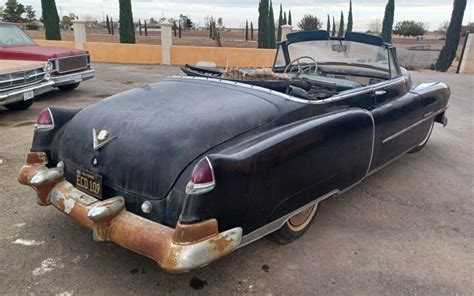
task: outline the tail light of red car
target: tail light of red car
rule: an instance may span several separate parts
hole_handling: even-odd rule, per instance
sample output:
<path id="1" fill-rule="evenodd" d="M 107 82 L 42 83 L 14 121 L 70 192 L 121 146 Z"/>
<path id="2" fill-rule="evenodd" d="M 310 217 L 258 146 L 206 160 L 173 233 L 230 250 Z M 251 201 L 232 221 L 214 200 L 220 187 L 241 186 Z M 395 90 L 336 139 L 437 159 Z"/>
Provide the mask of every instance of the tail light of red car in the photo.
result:
<path id="1" fill-rule="evenodd" d="M 208 192 L 213 190 L 215 186 L 215 180 L 214 173 L 212 165 L 210 161 L 207 157 L 202 158 L 194 168 L 192 172 L 191 177 L 186 187 L 186 194 L 192 195 L 201 194 Z"/>
<path id="2" fill-rule="evenodd" d="M 55 126 L 53 117 L 50 109 L 46 108 L 41 111 L 37 119 L 37 121 L 35 127 L 36 130 L 50 130 L 54 128 Z"/>

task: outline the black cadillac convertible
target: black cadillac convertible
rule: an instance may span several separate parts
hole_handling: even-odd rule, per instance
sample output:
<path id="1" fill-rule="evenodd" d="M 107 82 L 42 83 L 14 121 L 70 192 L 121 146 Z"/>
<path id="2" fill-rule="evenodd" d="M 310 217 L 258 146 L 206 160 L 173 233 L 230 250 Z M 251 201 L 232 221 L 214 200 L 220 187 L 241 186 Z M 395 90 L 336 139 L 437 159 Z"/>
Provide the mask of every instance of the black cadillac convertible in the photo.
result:
<path id="1" fill-rule="evenodd" d="M 111 241 L 154 260 L 167 272 L 181 272 L 203 266 L 270 233 L 280 242 L 287 243 L 302 235 L 316 217 L 318 202 L 344 192 L 387 164 L 408 152 L 418 152 L 427 142 L 435 122 L 447 125 L 446 113 L 450 91 L 444 83 L 426 83 L 414 86 L 407 71 L 399 66 L 395 48 L 378 37 L 357 33 L 347 33 L 344 38 L 330 38 L 326 31 L 307 31 L 289 34 L 279 46 L 273 69 L 244 70 L 185 67 L 188 77 L 172 77 L 158 83 L 116 95 L 81 110 L 50 108 L 43 110 L 38 118 L 31 150 L 19 175 L 19 182 L 35 188 L 39 205 L 52 205 L 92 231 L 95 241 Z"/>

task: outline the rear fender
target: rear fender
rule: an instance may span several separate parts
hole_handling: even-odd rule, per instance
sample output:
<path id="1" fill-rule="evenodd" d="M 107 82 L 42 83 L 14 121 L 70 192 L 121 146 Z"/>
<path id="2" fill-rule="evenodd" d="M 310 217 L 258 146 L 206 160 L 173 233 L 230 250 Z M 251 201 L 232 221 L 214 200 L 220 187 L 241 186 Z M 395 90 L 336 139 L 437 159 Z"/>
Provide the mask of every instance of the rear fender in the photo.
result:
<path id="1" fill-rule="evenodd" d="M 57 159 L 51 154 L 51 146 L 53 146 L 56 138 L 59 134 L 61 134 L 67 122 L 71 120 L 81 109 L 72 109 L 49 107 L 50 111 L 54 121 L 54 126 L 52 129 L 44 130 L 35 129 L 31 150 L 31 151 L 36 152 L 45 152 L 47 155 L 49 160 Z M 54 161 L 50 162 L 48 165 L 55 165 Z"/>
<path id="2" fill-rule="evenodd" d="M 214 169 L 216 185 L 213 191 L 200 195 L 187 196 L 180 218 L 181 223 L 195 223 L 213 217 L 218 220 L 220 229 L 228 229 L 237 225 L 244 228 L 245 234 L 289 213 L 334 190 L 342 190 L 358 182 L 365 177 L 369 169 L 373 152 L 374 138 L 374 123 L 372 115 L 368 111 L 357 108 L 346 110 L 317 117 L 291 124 L 218 154 L 208 155 Z"/>
<path id="3" fill-rule="evenodd" d="M 447 107 L 448 103 L 451 93 L 450 88 L 444 83 L 437 82 L 435 83 L 423 83 L 418 85 L 411 90 L 411 92 L 416 94 L 421 97 L 422 106 L 425 108 L 424 113 L 427 114 L 430 112 L 436 112 Z M 442 122 L 442 116 L 436 118 L 436 122 Z"/>

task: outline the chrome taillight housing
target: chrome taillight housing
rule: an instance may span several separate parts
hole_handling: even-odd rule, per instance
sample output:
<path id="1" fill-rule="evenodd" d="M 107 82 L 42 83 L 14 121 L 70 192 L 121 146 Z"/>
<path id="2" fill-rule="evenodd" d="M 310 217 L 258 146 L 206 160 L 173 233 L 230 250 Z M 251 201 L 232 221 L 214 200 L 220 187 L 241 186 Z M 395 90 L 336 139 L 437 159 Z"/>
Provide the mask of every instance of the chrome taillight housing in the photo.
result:
<path id="1" fill-rule="evenodd" d="M 207 157 L 202 158 L 194 168 L 189 181 L 186 187 L 186 194 L 191 195 L 202 194 L 213 190 L 215 186 L 215 180 L 214 173 L 212 165 L 210 161 Z"/>
<path id="2" fill-rule="evenodd" d="M 37 119 L 37 121 L 35 127 L 36 130 L 50 130 L 54 128 L 55 127 L 54 120 L 50 108 L 44 108 L 40 113 Z"/>

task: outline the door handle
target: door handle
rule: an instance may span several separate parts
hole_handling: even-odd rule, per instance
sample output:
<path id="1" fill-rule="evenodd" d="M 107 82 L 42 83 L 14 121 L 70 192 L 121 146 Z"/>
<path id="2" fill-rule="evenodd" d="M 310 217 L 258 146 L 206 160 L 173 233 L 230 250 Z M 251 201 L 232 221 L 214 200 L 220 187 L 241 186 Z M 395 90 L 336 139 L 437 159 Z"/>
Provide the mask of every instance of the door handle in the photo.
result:
<path id="1" fill-rule="evenodd" d="M 382 96 L 386 94 L 388 92 L 384 90 L 378 90 L 376 91 L 375 92 L 375 96 Z"/>

